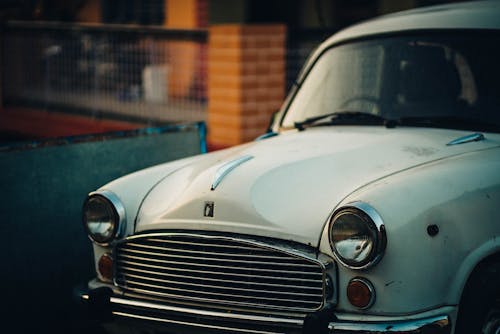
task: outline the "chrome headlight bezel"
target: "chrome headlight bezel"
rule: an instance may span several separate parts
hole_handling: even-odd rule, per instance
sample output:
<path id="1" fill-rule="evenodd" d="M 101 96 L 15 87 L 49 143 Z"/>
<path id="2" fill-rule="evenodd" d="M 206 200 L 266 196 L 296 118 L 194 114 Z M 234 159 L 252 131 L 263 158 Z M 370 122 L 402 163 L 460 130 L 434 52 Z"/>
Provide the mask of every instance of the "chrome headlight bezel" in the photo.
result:
<path id="1" fill-rule="evenodd" d="M 360 270 L 372 267 L 380 261 L 384 254 L 387 242 L 385 226 L 381 217 L 375 209 L 366 203 L 362 202 L 353 202 L 336 210 L 332 215 L 329 221 L 329 242 L 335 259 L 344 266 L 351 269 Z M 338 231 L 342 224 L 347 224 L 345 219 L 348 214 L 350 219 L 354 219 L 354 223 L 359 225 L 358 234 L 363 234 L 368 236 L 370 244 L 370 249 L 366 255 L 362 259 L 350 258 L 343 252 L 338 249 L 339 240 L 335 240 L 335 231 Z M 348 237 L 340 241 L 350 240 Z M 352 233 L 352 236 L 356 236 L 356 233 Z"/>
<path id="2" fill-rule="evenodd" d="M 84 203 L 82 213 L 82 219 L 85 230 L 90 239 L 95 243 L 102 246 L 109 246 L 111 242 L 121 236 L 126 222 L 125 210 L 124 206 L 116 194 L 110 191 L 105 190 L 103 191 L 98 191 L 90 193 Z M 110 215 L 109 223 L 111 224 L 109 229 L 107 235 L 100 237 L 98 233 L 94 233 L 89 227 L 89 220 L 88 212 L 90 209 L 90 205 L 92 201 L 99 201 L 101 205 L 105 206 L 106 213 Z"/>

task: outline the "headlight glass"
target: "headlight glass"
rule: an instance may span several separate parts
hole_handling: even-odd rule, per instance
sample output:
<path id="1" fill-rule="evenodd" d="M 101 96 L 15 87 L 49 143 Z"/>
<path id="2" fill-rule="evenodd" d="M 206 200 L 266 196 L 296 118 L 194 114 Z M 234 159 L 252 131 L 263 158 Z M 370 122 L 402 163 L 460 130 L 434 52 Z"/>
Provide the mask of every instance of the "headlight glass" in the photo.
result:
<path id="1" fill-rule="evenodd" d="M 353 269 L 364 269 L 373 265 L 379 261 L 382 256 L 385 249 L 386 242 L 385 229 L 381 219 L 374 209 L 364 203 L 357 202 L 352 204 L 337 211 L 333 216 L 330 223 L 330 243 L 336 259 L 344 265 Z"/>
<path id="2" fill-rule="evenodd" d="M 83 210 L 83 219 L 84 225 L 89 236 L 92 240 L 99 244 L 105 244 L 109 242 L 117 236 L 122 218 L 120 214 L 121 208 L 120 202 L 112 196 L 104 196 L 107 194 L 91 194 L 85 202 Z M 107 197 L 112 197 L 111 199 Z"/>

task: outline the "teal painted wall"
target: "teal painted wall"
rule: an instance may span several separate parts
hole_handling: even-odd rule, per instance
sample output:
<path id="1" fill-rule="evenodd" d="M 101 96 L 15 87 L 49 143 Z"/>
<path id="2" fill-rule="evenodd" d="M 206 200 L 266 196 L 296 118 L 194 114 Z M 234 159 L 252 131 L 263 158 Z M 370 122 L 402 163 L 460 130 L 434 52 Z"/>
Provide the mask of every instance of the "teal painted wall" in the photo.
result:
<path id="1" fill-rule="evenodd" d="M 118 177 L 142 168 L 204 152 L 204 124 L 164 129 L 151 129 L 104 135 L 105 138 L 80 137 L 66 139 L 58 142 L 38 143 L 35 148 L 23 146 L 0 148 L 0 178 L 2 193 L 0 204 L 1 248 L 2 269 L 0 277 L 2 306 L 2 319 L 7 320 L 7 328 L 11 327 L 15 333 L 69 333 L 84 332 L 85 325 L 73 298 L 75 287 L 88 281 L 93 275 L 93 269 L 91 244 L 84 231 L 81 221 L 81 208 L 86 195 L 100 186 Z"/>

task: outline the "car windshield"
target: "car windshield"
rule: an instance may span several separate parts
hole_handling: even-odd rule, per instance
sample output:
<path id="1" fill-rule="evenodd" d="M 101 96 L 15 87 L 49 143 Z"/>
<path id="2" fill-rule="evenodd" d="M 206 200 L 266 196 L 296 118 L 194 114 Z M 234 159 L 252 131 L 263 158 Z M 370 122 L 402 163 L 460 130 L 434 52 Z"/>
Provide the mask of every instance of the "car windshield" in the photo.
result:
<path id="1" fill-rule="evenodd" d="M 302 83 L 281 121 L 281 128 L 303 128 L 307 126 L 338 124 L 385 124 L 389 121 L 401 125 L 452 128 L 500 132 L 500 32 L 462 32 L 390 37 L 345 44 L 327 50 L 316 62 Z"/>

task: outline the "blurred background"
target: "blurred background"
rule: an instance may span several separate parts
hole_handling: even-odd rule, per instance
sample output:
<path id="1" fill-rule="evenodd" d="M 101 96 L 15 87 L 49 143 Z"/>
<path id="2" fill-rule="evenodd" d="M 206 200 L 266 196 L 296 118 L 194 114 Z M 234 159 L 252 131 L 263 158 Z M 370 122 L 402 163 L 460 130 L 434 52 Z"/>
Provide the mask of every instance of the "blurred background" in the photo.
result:
<path id="1" fill-rule="evenodd" d="M 7 142 L 139 128 L 145 126 L 202 121 L 208 123 L 208 149 L 219 149 L 252 140 L 266 130 L 270 116 L 280 105 L 307 56 L 318 43 L 345 26 L 379 15 L 416 7 L 453 1 L 437 0 L 148 0 L 2 0 L 0 11 L 1 22 L 0 141 Z"/>

